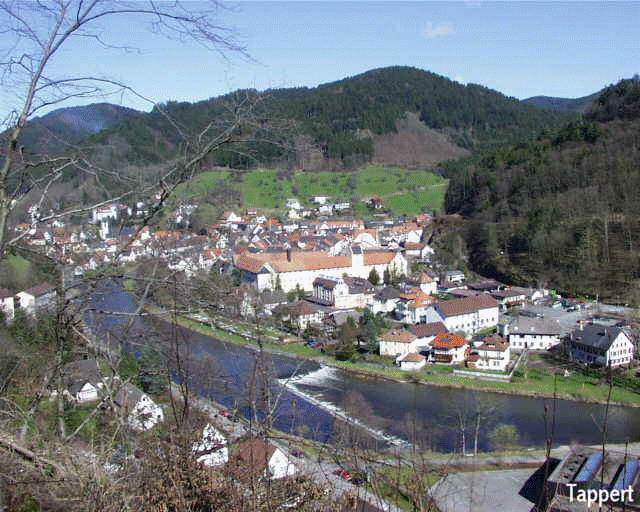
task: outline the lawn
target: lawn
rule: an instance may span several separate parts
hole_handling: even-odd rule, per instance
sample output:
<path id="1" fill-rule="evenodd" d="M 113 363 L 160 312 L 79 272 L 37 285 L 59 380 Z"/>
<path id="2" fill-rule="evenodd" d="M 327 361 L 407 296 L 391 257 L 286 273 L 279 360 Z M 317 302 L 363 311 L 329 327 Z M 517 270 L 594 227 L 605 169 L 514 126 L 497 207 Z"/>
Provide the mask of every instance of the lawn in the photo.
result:
<path id="1" fill-rule="evenodd" d="M 290 181 L 278 178 L 278 171 L 260 170 L 244 174 L 241 186 L 244 206 L 271 209 L 284 208 L 286 199 L 293 197 L 291 183 Z"/>
<path id="2" fill-rule="evenodd" d="M 242 192 L 243 206 L 268 209 L 284 209 L 286 198 L 296 197 L 308 204 L 311 197 L 315 195 L 327 195 L 334 199 L 345 199 L 355 201 L 373 195 L 381 195 L 384 205 L 397 215 L 412 215 L 425 210 L 439 210 L 442 205 L 447 182 L 439 176 L 427 171 L 414 171 L 397 168 L 389 168 L 370 166 L 355 172 L 297 172 L 291 181 L 278 176 L 278 171 L 261 169 L 250 171 L 242 174 L 241 181 L 237 184 L 232 182 L 230 171 L 216 171 L 204 172 L 176 188 L 176 198 L 203 197 L 222 180 Z"/>

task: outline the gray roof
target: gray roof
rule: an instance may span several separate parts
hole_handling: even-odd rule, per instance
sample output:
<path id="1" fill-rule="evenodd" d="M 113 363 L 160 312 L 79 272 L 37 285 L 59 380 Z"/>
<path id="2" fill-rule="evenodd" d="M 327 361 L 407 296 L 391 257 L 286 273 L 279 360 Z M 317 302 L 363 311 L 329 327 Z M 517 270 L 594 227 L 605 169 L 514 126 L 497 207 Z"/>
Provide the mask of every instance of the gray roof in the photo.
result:
<path id="1" fill-rule="evenodd" d="M 509 334 L 529 334 L 552 335 L 560 335 L 562 330 L 560 324 L 556 321 L 550 319 L 521 316 L 516 316 L 509 324 Z"/>
<path id="2" fill-rule="evenodd" d="M 102 381 L 102 379 L 96 359 L 87 359 L 85 360 L 78 360 L 65 365 L 63 372 L 65 384 L 70 393 L 74 394 L 77 392 L 88 382 L 95 386 Z"/>
<path id="3" fill-rule="evenodd" d="M 596 324 L 586 326 L 581 330 L 576 330 L 571 333 L 571 340 L 582 344 L 606 351 L 616 339 L 623 329 L 620 327 L 609 327 Z"/>
<path id="4" fill-rule="evenodd" d="M 401 291 L 397 288 L 393 286 L 386 286 L 377 292 L 375 295 L 376 299 L 385 300 L 396 299 L 400 297 Z"/>

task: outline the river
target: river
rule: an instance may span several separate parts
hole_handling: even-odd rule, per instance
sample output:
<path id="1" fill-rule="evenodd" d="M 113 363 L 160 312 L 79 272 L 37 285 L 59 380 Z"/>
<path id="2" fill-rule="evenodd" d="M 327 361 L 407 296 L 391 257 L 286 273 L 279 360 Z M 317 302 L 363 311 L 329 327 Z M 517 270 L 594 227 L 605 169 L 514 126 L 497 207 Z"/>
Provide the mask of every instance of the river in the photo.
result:
<path id="1" fill-rule="evenodd" d="M 464 429 L 466 450 L 472 450 L 477 426 L 479 450 L 492 450 L 491 433 L 500 425 L 511 425 L 519 446 L 542 447 L 549 434 L 556 445 L 575 443 L 593 444 L 601 442 L 605 409 L 603 405 L 529 397 L 453 389 L 359 377 L 339 369 L 282 355 L 259 354 L 251 348 L 231 344 L 181 328 L 174 329 L 166 322 L 129 316 L 137 309 L 134 298 L 114 282 L 94 292 L 92 302 L 96 311 L 87 320 L 103 338 L 108 330 L 112 343 L 122 342 L 131 352 L 139 354 L 146 344 L 159 346 L 173 335 L 186 350 L 185 364 L 190 365 L 193 385 L 200 393 L 250 418 L 253 412 L 251 404 L 258 403 L 258 418 L 269 416 L 273 427 L 283 431 L 297 433 L 316 440 L 349 443 L 360 442 L 380 448 L 396 447 L 405 450 L 411 441 L 424 449 L 444 452 L 461 451 Z M 640 408 L 611 406 L 608 413 L 607 442 L 640 441 Z M 122 325 L 131 324 L 125 335 L 121 335 Z M 125 312 L 123 317 L 114 312 Z"/>

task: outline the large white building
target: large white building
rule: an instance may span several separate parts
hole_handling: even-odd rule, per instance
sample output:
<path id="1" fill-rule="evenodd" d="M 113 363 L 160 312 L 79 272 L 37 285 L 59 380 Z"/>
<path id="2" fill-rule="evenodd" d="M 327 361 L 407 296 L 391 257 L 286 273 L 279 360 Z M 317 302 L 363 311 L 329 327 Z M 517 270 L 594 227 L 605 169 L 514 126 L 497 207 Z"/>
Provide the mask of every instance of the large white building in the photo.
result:
<path id="1" fill-rule="evenodd" d="M 568 341 L 570 357 L 574 361 L 606 367 L 607 366 L 615 367 L 630 364 L 633 358 L 635 346 L 630 335 L 625 329 L 618 327 L 610 327 L 594 324 L 572 332 Z"/>
<path id="2" fill-rule="evenodd" d="M 499 326 L 499 331 L 508 341 L 512 349 L 519 350 L 525 349 L 534 350 L 549 350 L 550 348 L 559 344 L 561 339 L 561 327 L 557 321 L 544 318 L 537 318 L 522 316 L 517 316 L 510 321 Z"/>
<path id="3" fill-rule="evenodd" d="M 449 332 L 463 332 L 466 336 L 470 336 L 486 329 L 491 329 L 496 327 L 498 323 L 499 311 L 499 304 L 494 298 L 487 294 L 481 294 L 475 296 L 452 300 L 434 304 L 426 312 L 423 323 L 443 322 Z"/>
<path id="4" fill-rule="evenodd" d="M 293 290 L 298 286 L 307 291 L 312 291 L 314 280 L 319 277 L 340 278 L 345 274 L 356 277 L 367 278 L 373 268 L 381 277 L 386 269 L 394 275 L 407 274 L 407 261 L 401 253 L 389 251 L 362 251 L 358 245 L 351 248 L 351 254 L 346 256 L 331 256 L 323 252 L 307 252 L 289 251 L 282 253 L 242 254 L 234 257 L 234 264 L 241 273 L 242 281 L 251 285 L 261 291 L 267 289 L 275 290 L 279 288 L 286 292 Z"/>

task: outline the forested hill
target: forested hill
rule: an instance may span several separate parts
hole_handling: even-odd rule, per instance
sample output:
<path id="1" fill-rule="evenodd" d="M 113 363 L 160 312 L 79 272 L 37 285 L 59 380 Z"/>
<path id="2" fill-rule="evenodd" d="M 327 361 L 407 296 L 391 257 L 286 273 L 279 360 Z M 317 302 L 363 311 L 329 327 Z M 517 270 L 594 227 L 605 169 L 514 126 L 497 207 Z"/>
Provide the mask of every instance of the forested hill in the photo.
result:
<path id="1" fill-rule="evenodd" d="M 449 145 L 442 153 L 441 159 L 457 157 L 470 150 L 489 145 L 523 140 L 568 117 L 568 113 L 543 110 L 477 85 L 463 85 L 426 71 L 407 67 L 393 67 L 373 70 L 363 74 L 314 88 L 277 89 L 263 92 L 243 91 L 193 104 L 171 102 L 162 106 L 186 134 L 196 134 L 213 118 L 221 120 L 241 102 L 254 101 L 253 116 L 259 128 L 249 127 L 261 142 L 232 152 L 219 152 L 210 163 L 243 168 L 266 163 L 284 163 L 313 168 L 334 161 L 334 168 L 351 168 L 374 159 L 381 136 L 405 130 L 421 134 L 412 145 L 421 144 L 426 140 Z M 175 129 L 157 108 L 151 113 L 129 118 L 101 134 L 97 141 L 108 142 L 130 161 L 145 163 L 163 160 L 171 156 L 179 145 Z M 425 158 L 417 158 L 417 165 L 424 164 Z M 277 146 L 264 141 L 277 141 Z"/>
<path id="2" fill-rule="evenodd" d="M 540 108 L 564 111 L 571 111 L 585 113 L 591 106 L 594 101 L 597 100 L 602 91 L 588 96 L 573 99 L 543 96 L 538 96 L 524 99 L 523 102 Z"/>
<path id="3" fill-rule="evenodd" d="M 31 120 L 27 125 L 21 138 L 21 144 L 26 148 L 43 153 L 60 153 L 66 151 L 69 145 L 76 144 L 90 136 L 108 128 L 118 123 L 127 117 L 139 113 L 138 111 L 124 107 L 107 103 L 101 103 L 85 106 L 69 107 L 55 110 L 41 117 Z"/>
<path id="4" fill-rule="evenodd" d="M 638 301 L 640 277 L 640 131 L 640 82 L 636 77 L 606 88 L 582 119 L 570 121 L 560 128 L 546 131 L 531 143 L 500 148 L 449 168 L 451 181 L 445 200 L 445 210 L 463 214 L 467 219 L 466 241 L 471 254 L 470 261 L 475 270 L 519 283 L 551 285 L 568 292 L 595 295 L 625 302 Z"/>

